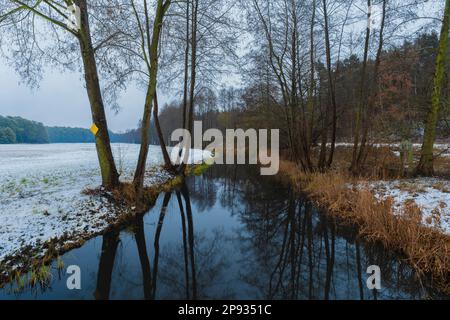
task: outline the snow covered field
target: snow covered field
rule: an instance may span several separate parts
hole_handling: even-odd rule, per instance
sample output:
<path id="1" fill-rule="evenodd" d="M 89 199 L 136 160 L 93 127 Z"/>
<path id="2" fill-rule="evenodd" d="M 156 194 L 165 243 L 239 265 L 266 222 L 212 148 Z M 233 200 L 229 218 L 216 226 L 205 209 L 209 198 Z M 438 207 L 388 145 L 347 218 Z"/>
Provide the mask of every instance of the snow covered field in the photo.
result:
<path id="1" fill-rule="evenodd" d="M 97 157 L 94 144 L 50 144 L 46 145 L 0 145 L 0 265 L 6 257 L 18 254 L 25 248 L 39 247 L 49 239 L 64 237 L 70 238 L 75 235 L 95 234 L 104 230 L 114 218 L 117 212 L 106 199 L 99 196 L 91 196 L 82 194 L 83 189 L 99 187 L 101 180 Z M 130 180 L 137 161 L 139 145 L 113 144 L 113 152 L 122 181 Z M 145 185 L 149 186 L 164 183 L 172 177 L 159 167 L 163 162 L 159 146 L 151 146 L 147 163 Z M 208 154 L 196 149 L 192 154 L 194 162 L 198 162 Z"/>
<path id="2" fill-rule="evenodd" d="M 405 204 L 412 202 L 416 204 L 421 210 L 423 224 L 429 226 L 434 227 L 449 235 L 450 235 L 450 180 L 432 178 L 418 178 L 414 179 L 409 179 L 386 181 L 377 181 L 359 185 L 362 187 L 367 187 L 379 199 L 393 198 L 395 208 L 398 212 Z"/>

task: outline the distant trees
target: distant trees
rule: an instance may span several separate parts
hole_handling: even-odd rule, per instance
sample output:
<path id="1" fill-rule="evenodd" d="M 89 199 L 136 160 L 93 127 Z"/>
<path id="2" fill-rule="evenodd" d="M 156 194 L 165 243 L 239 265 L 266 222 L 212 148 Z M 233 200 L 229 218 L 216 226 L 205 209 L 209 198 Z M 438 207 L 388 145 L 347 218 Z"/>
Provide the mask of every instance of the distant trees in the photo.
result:
<path id="1" fill-rule="evenodd" d="M 16 136 L 14 132 L 11 128 L 7 127 L 5 128 L 0 128 L 0 144 L 12 144 L 16 143 Z"/>
<path id="2" fill-rule="evenodd" d="M 4 117 L 0 116 L 0 144 L 13 143 L 25 143 L 34 144 L 49 143 L 49 138 L 46 129 L 42 123 L 37 122 L 24 119 L 20 117 Z"/>
<path id="3" fill-rule="evenodd" d="M 87 129 L 80 128 L 58 127 L 47 127 L 47 130 L 50 143 L 94 143 L 95 139 L 91 132 Z"/>
<path id="4" fill-rule="evenodd" d="M 41 123 L 29 120 L 19 117 L 4 117 L 0 116 L 0 144 L 23 143 L 37 144 L 54 143 L 95 143 L 95 139 L 90 130 L 83 128 L 61 127 L 46 127 Z M 136 130 L 131 130 L 124 133 L 114 133 L 110 131 L 109 134 L 113 143 L 139 143 L 140 141 L 134 132 Z"/>
<path id="5" fill-rule="evenodd" d="M 104 187 L 112 189 L 119 185 L 119 176 L 115 164 L 111 149 L 102 90 L 100 84 L 97 58 L 100 50 L 111 36 L 110 34 L 98 40 L 97 35 L 103 35 L 100 31 L 93 36 L 91 23 L 100 30 L 102 26 L 97 26 L 97 19 L 92 19 L 95 10 L 95 16 L 102 14 L 101 10 L 108 11 L 107 2 L 87 0 L 47 1 L 37 1 L 1 0 L 0 5 L 0 43 L 8 45 L 9 58 L 14 62 L 21 76 L 31 84 L 37 85 L 41 74 L 43 64 L 48 63 L 58 66 L 65 70 L 76 67 L 80 68 L 79 60 L 81 56 L 81 64 L 84 74 L 85 83 L 90 105 L 93 123 L 100 129 L 96 135 L 96 148 Z"/>

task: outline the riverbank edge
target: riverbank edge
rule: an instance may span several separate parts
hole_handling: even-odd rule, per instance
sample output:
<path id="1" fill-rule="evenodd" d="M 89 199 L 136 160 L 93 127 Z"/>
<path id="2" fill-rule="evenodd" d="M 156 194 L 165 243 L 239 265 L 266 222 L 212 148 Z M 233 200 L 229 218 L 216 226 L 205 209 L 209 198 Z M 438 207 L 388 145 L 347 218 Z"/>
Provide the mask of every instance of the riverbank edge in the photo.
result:
<path id="1" fill-rule="evenodd" d="M 424 276 L 437 286 L 438 290 L 446 294 L 450 294 L 450 236 L 430 227 L 424 226 L 421 219 L 420 208 L 414 205 L 405 205 L 400 214 L 394 214 L 394 208 L 392 199 L 380 200 L 367 188 L 348 187 L 351 185 L 356 186 L 361 180 L 353 177 L 346 172 L 338 171 L 305 174 L 294 163 L 282 160 L 280 166 L 279 179 L 283 182 L 288 182 L 293 186 L 296 192 L 306 195 L 328 214 L 342 223 L 351 226 L 357 226 L 359 237 L 367 241 L 380 243 L 385 247 L 400 253 L 405 256 L 408 262 L 420 276 Z"/>
<path id="2" fill-rule="evenodd" d="M 145 188 L 144 194 L 146 201 L 144 206 L 136 208 L 133 204 L 111 195 L 100 188 L 93 190 L 80 190 L 80 193 L 87 193 L 99 197 L 103 196 L 111 199 L 111 204 L 116 206 L 118 211 L 113 220 L 109 222 L 107 227 L 95 232 L 78 233 L 51 239 L 37 246 L 24 248 L 12 255 L 5 258 L 0 264 L 0 289 L 9 283 L 16 282 L 19 287 L 27 285 L 34 286 L 38 284 L 45 285 L 50 276 L 48 266 L 57 259 L 58 270 L 64 267 L 63 262 L 59 260 L 60 256 L 70 251 L 81 247 L 86 242 L 96 237 L 101 236 L 114 230 L 122 230 L 126 225 L 137 217 L 147 213 L 155 204 L 160 194 L 164 192 L 170 192 L 183 184 L 186 177 L 200 175 L 211 166 L 207 164 L 197 164 L 199 165 L 188 166 L 185 170 L 185 175 L 174 175 L 166 182 Z M 31 277 L 27 279 L 23 278 L 31 271 Z"/>

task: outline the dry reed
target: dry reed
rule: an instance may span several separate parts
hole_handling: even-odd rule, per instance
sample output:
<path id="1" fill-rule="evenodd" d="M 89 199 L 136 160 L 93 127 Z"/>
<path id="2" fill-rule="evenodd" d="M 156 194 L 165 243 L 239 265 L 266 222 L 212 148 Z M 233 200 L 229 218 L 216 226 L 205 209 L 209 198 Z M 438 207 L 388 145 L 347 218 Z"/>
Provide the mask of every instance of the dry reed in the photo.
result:
<path id="1" fill-rule="evenodd" d="M 410 263 L 420 275 L 432 277 L 432 281 L 445 293 L 450 293 L 450 237 L 433 228 L 423 225 L 421 211 L 414 203 L 407 203 L 400 210 L 394 211 L 393 199 L 389 198 L 384 200 L 377 199 L 368 188 L 354 187 L 357 180 L 344 171 L 333 171 L 325 173 L 319 173 L 303 174 L 293 163 L 284 161 L 280 165 L 280 172 L 292 182 L 299 192 L 306 192 L 318 205 L 327 209 L 329 214 L 344 222 L 358 225 L 359 235 L 367 240 L 380 242 L 386 247 L 402 253 L 406 256 Z"/>

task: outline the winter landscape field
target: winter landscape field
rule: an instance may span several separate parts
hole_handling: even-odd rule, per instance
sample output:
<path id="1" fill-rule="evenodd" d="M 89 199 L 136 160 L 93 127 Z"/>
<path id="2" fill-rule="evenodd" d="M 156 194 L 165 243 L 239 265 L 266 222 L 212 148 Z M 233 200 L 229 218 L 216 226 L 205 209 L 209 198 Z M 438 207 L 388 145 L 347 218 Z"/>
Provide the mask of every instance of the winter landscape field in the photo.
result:
<path id="1" fill-rule="evenodd" d="M 94 144 L 52 144 L 48 145 L 0 145 L 0 265 L 23 254 L 27 254 L 37 248 L 42 250 L 37 255 L 41 256 L 47 251 L 41 247 L 53 239 L 66 239 L 60 246 L 103 231 L 116 219 L 119 209 L 112 205 L 108 199 L 102 196 L 83 194 L 85 190 L 98 188 L 101 184 L 98 162 Z M 159 186 L 174 177 L 160 167 L 163 163 L 160 147 L 152 146 L 149 152 L 145 182 L 145 186 Z M 131 181 L 133 169 L 136 165 L 139 146 L 128 144 L 113 144 L 113 151 L 119 165 L 122 181 Z M 203 152 L 195 150 L 191 157 L 192 161 L 201 162 Z"/>

